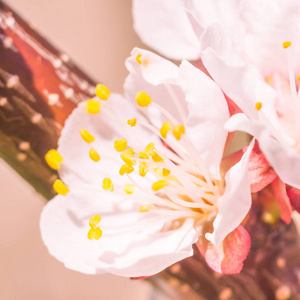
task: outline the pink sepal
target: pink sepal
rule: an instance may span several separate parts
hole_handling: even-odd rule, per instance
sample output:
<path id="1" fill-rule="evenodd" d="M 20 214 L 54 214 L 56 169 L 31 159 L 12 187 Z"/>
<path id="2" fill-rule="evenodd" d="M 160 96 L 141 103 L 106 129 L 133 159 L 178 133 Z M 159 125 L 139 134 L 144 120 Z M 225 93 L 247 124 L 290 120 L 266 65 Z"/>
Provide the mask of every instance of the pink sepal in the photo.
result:
<path id="1" fill-rule="evenodd" d="M 249 168 L 248 166 L 249 173 L 249 177 L 251 188 L 251 192 L 253 193 L 257 192 L 261 190 L 271 183 L 277 178 L 277 174 L 269 164 L 263 153 L 261 152 L 257 141 L 256 142 L 252 151 L 250 155 L 249 162 Z M 246 147 L 242 150 L 246 151 Z"/>
<path id="2" fill-rule="evenodd" d="M 200 238 L 196 244 L 199 250 L 204 257 L 208 265 L 215 271 L 219 273 L 226 274 L 235 274 L 240 273 L 243 267 L 243 263 L 249 253 L 251 242 L 250 236 L 244 227 L 241 225 L 228 235 L 218 249 L 209 241 L 204 238 Z"/>
<path id="3" fill-rule="evenodd" d="M 296 211 L 300 213 L 300 190 L 296 188 L 292 187 L 291 189 L 287 190 L 287 194 L 289 198 L 290 202 L 292 206 Z"/>
<path id="4" fill-rule="evenodd" d="M 291 222 L 291 218 L 292 208 L 290 200 L 287 193 L 285 183 L 281 181 L 281 180 L 278 176 L 272 183 L 272 188 L 276 199 L 281 210 L 281 217 L 284 222 L 288 224 Z"/>

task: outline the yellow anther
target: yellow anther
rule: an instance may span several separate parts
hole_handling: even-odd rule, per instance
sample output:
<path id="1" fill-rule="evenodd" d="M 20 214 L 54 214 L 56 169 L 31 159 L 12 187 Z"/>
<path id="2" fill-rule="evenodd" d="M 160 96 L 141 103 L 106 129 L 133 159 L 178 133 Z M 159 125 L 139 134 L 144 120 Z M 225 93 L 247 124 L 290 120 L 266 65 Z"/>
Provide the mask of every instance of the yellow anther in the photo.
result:
<path id="1" fill-rule="evenodd" d="M 135 189 L 135 185 L 133 184 L 126 184 L 125 183 L 124 188 L 125 193 L 130 194 L 134 193 Z"/>
<path id="2" fill-rule="evenodd" d="M 297 76 L 298 81 L 300 82 L 300 76 Z"/>
<path id="3" fill-rule="evenodd" d="M 162 126 L 160 130 L 161 136 L 165 139 L 167 137 L 167 133 L 171 130 L 172 126 L 172 124 L 169 120 L 168 122 L 165 122 Z"/>
<path id="4" fill-rule="evenodd" d="M 156 153 L 155 152 L 152 156 L 152 160 L 155 162 L 164 162 L 163 158 Z"/>
<path id="5" fill-rule="evenodd" d="M 155 154 L 154 147 L 155 149 L 154 143 L 149 143 L 145 148 L 145 153 L 150 156 L 154 155 Z"/>
<path id="6" fill-rule="evenodd" d="M 113 185 L 112 180 L 108 177 L 104 178 L 103 181 L 102 186 L 105 191 L 109 191 L 108 190 L 112 192 L 113 190 Z"/>
<path id="7" fill-rule="evenodd" d="M 120 155 L 123 161 L 129 166 L 131 166 L 136 165 L 136 161 L 133 159 L 134 155 L 134 151 L 131 147 L 130 149 L 127 149 Z"/>
<path id="8" fill-rule="evenodd" d="M 114 147 L 116 151 L 120 152 L 124 151 L 127 147 L 127 140 L 124 138 L 123 138 L 116 140 L 114 143 Z"/>
<path id="9" fill-rule="evenodd" d="M 146 107 L 151 104 L 152 100 L 150 96 L 146 93 L 141 91 L 136 94 L 136 101 L 138 105 L 142 107 Z"/>
<path id="10" fill-rule="evenodd" d="M 81 129 L 80 132 L 80 134 L 82 138 L 85 142 L 90 143 L 94 141 L 95 141 L 95 137 L 92 135 L 91 135 L 89 131 L 85 129 Z"/>
<path id="11" fill-rule="evenodd" d="M 69 191 L 69 189 L 60 179 L 56 179 L 53 184 L 53 188 L 55 192 L 64 196 L 66 196 Z"/>
<path id="12" fill-rule="evenodd" d="M 163 176 L 168 176 L 170 174 L 170 170 L 169 170 L 165 168 L 163 168 L 162 171 Z"/>
<path id="13" fill-rule="evenodd" d="M 62 162 L 63 162 L 63 158 L 62 157 L 57 150 L 53 149 L 52 149 L 48 151 L 45 156 L 45 159 L 47 163 L 52 169 L 57 170 L 59 169 Z"/>
<path id="14" fill-rule="evenodd" d="M 153 209 L 155 208 L 153 204 L 147 204 L 145 205 L 141 205 L 139 211 L 143 213 L 144 212 L 148 212 Z"/>
<path id="15" fill-rule="evenodd" d="M 143 162 L 140 162 L 139 167 L 139 172 L 140 176 L 144 177 L 147 173 L 149 171 L 147 163 Z"/>
<path id="16" fill-rule="evenodd" d="M 285 49 L 291 46 L 292 43 L 288 41 L 284 41 L 286 42 L 283 42 L 282 46 L 284 47 L 282 48 L 286 48 Z"/>
<path id="17" fill-rule="evenodd" d="M 119 173 L 122 177 L 124 174 L 129 174 L 133 172 L 134 170 L 134 168 L 133 167 L 128 165 L 129 164 L 125 164 L 123 165 L 122 165 L 119 171 Z"/>
<path id="18" fill-rule="evenodd" d="M 109 98 L 110 94 L 111 94 L 109 89 L 104 85 L 102 84 L 97 84 L 95 88 L 95 92 L 96 96 L 100 98 L 102 100 L 107 100 Z"/>
<path id="19" fill-rule="evenodd" d="M 260 102 L 256 102 L 255 106 L 256 110 L 258 110 L 259 111 L 262 107 L 262 103 Z"/>
<path id="20" fill-rule="evenodd" d="M 102 230 L 98 227 L 94 227 L 96 228 L 91 228 L 88 233 L 87 236 L 89 240 L 96 240 L 100 239 L 100 238 L 102 235 Z"/>
<path id="21" fill-rule="evenodd" d="M 157 191 L 169 185 L 169 181 L 165 180 L 160 180 L 158 181 L 154 183 L 153 182 L 152 189 L 155 191 Z"/>
<path id="22" fill-rule="evenodd" d="M 93 148 L 92 147 L 89 151 L 89 155 L 91 159 L 95 162 L 98 162 L 100 159 L 100 157 L 96 150 Z"/>
<path id="23" fill-rule="evenodd" d="M 101 217 L 98 215 L 96 215 L 94 216 L 89 219 L 89 223 L 90 227 L 95 229 L 97 224 L 99 224 L 101 220 Z"/>
<path id="24" fill-rule="evenodd" d="M 91 99 L 86 102 L 86 109 L 88 113 L 92 114 L 96 114 L 100 112 L 101 110 L 101 105 L 100 101 L 92 99 Z"/>
<path id="25" fill-rule="evenodd" d="M 177 140 L 180 140 L 181 139 L 181 135 L 185 133 L 185 129 L 183 125 L 181 124 L 177 125 L 176 125 L 173 130 L 173 134 Z"/>
<path id="26" fill-rule="evenodd" d="M 146 153 L 142 152 L 139 152 L 138 157 L 138 158 L 145 159 L 149 159 L 149 157 Z"/>
<path id="27" fill-rule="evenodd" d="M 136 57 L 136 61 L 140 64 L 142 64 L 141 58 L 142 56 L 142 54 L 138 54 Z"/>
<path id="28" fill-rule="evenodd" d="M 132 127 L 136 125 L 137 120 L 134 118 L 130 119 L 127 121 L 127 124 L 131 126 Z"/>

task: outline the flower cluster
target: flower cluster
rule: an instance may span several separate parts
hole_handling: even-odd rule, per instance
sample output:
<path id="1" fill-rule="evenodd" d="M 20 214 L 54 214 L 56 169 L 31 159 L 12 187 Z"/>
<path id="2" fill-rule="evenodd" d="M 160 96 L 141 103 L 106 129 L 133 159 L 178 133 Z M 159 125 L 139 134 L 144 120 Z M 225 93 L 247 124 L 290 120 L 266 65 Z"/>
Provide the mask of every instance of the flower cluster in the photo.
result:
<path id="1" fill-rule="evenodd" d="M 222 273 L 230 274 L 240 272 L 250 248 L 250 238 L 242 223 L 251 206 L 251 194 L 270 188 L 276 196 L 283 221 L 290 223 L 292 208 L 299 209 L 300 167 L 299 143 L 300 123 L 297 117 L 300 109 L 294 70 L 300 63 L 294 59 L 292 49 L 297 47 L 296 35 L 300 23 L 297 10 L 289 20 L 289 30 L 277 32 L 286 16 L 295 8 L 292 1 L 267 1 L 257 15 L 258 1 L 211 1 L 209 6 L 205 1 L 134 0 L 133 7 L 135 29 L 146 43 L 169 58 L 183 59 L 179 66 L 152 52 L 135 48 L 125 63 L 129 73 L 124 85 L 124 95 L 114 94 L 103 84 L 96 85 L 95 97 L 79 104 L 65 123 L 57 150 L 51 149 L 45 157 L 49 166 L 59 171 L 60 178 L 55 181 L 53 186 L 58 195 L 47 204 L 41 216 L 41 230 L 43 239 L 51 254 L 71 269 L 90 274 L 106 272 L 131 277 L 152 276 L 174 263 L 192 255 L 194 243 L 213 270 Z M 238 130 L 248 133 L 254 137 L 248 146 L 233 154 L 226 156 L 233 132 Z M 194 66 L 185 59 L 196 60 Z M 200 58 L 204 66 L 198 69 Z"/>

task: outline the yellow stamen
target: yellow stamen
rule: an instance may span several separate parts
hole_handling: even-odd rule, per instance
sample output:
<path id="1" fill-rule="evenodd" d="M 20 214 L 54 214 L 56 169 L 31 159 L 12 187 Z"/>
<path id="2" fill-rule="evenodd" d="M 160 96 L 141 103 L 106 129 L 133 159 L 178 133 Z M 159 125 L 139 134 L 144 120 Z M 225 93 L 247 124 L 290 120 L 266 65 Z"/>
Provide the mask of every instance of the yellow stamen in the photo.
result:
<path id="1" fill-rule="evenodd" d="M 298 81 L 300 82 L 300 76 L 297 76 Z"/>
<path id="2" fill-rule="evenodd" d="M 87 236 L 89 240 L 94 240 L 92 239 L 96 240 L 100 239 L 100 238 L 102 235 L 102 230 L 98 227 L 94 228 L 91 228 L 88 233 Z"/>
<path id="3" fill-rule="evenodd" d="M 89 155 L 91 159 L 95 162 L 98 162 L 100 159 L 100 157 L 96 150 L 93 148 L 92 147 L 89 151 Z"/>
<path id="4" fill-rule="evenodd" d="M 134 170 L 134 168 L 133 167 L 126 164 L 122 165 L 119 171 L 119 173 L 122 177 L 124 174 L 129 174 L 133 172 Z"/>
<path id="5" fill-rule="evenodd" d="M 167 122 L 165 122 L 162 126 L 160 130 L 161 136 L 165 139 L 167 137 L 167 133 L 169 132 L 172 127 L 172 123 L 169 121 Z"/>
<path id="6" fill-rule="evenodd" d="M 94 141 L 95 141 L 95 137 L 89 133 L 89 131 L 85 129 L 81 129 L 80 132 L 82 138 L 85 142 L 90 143 Z"/>
<path id="7" fill-rule="evenodd" d="M 144 212 L 148 212 L 153 209 L 155 208 L 153 204 L 147 204 L 145 205 L 141 205 L 139 210 L 143 213 Z"/>
<path id="8" fill-rule="evenodd" d="M 135 187 L 135 185 L 133 184 L 126 184 L 125 183 L 124 188 L 125 193 L 130 194 L 134 193 Z"/>
<path id="9" fill-rule="evenodd" d="M 256 102 L 255 106 L 256 110 L 258 110 L 259 111 L 262 107 L 262 103 L 260 102 Z"/>
<path id="10" fill-rule="evenodd" d="M 154 155 L 155 154 L 154 147 L 154 143 L 149 143 L 145 148 L 145 153 L 150 156 Z"/>
<path id="11" fill-rule="evenodd" d="M 142 107 L 146 107 L 151 104 L 152 100 L 150 96 L 146 93 L 141 91 L 136 94 L 136 101 L 138 105 Z"/>
<path id="12" fill-rule="evenodd" d="M 109 98 L 110 94 L 111 94 L 109 89 L 104 85 L 102 84 L 97 84 L 95 88 L 95 92 L 96 96 L 100 98 L 102 100 L 107 100 Z"/>
<path id="13" fill-rule="evenodd" d="M 95 229 L 97 224 L 99 224 L 101 220 L 101 217 L 98 215 L 96 215 L 94 216 L 89 219 L 89 223 L 90 227 Z"/>
<path id="14" fill-rule="evenodd" d="M 124 138 L 123 138 L 116 140 L 114 143 L 114 147 L 116 151 L 120 152 L 124 151 L 127 147 L 127 140 Z"/>
<path id="15" fill-rule="evenodd" d="M 45 159 L 47 163 L 52 169 L 57 170 L 60 168 L 62 161 L 63 163 L 63 159 L 62 157 L 56 149 L 52 149 L 48 151 L 45 156 Z"/>
<path id="16" fill-rule="evenodd" d="M 86 109 L 88 113 L 92 114 L 96 114 L 100 112 L 101 110 L 101 105 L 100 101 L 92 99 L 91 99 L 86 102 Z"/>
<path id="17" fill-rule="evenodd" d="M 142 64 L 141 58 L 142 56 L 142 54 L 138 54 L 136 57 L 136 61 L 140 64 Z"/>
<path id="18" fill-rule="evenodd" d="M 149 170 L 148 171 L 148 167 L 147 163 L 143 162 L 140 162 L 139 167 L 139 172 L 140 176 L 144 177 L 148 172 Z"/>
<path id="19" fill-rule="evenodd" d="M 131 126 L 132 127 L 136 125 L 137 120 L 134 118 L 130 119 L 127 121 L 127 124 Z"/>
<path id="20" fill-rule="evenodd" d="M 286 48 L 285 49 L 291 46 L 292 43 L 288 41 L 284 41 L 286 42 L 283 42 L 282 46 L 284 47 L 282 48 Z"/>
<path id="21" fill-rule="evenodd" d="M 158 181 L 154 183 L 153 182 L 152 189 L 155 191 L 157 191 L 169 185 L 169 181 L 165 180 L 160 180 Z"/>
<path id="22" fill-rule="evenodd" d="M 170 174 L 170 170 L 169 170 L 165 168 L 163 168 L 162 171 L 163 176 L 168 176 Z"/>
<path id="23" fill-rule="evenodd" d="M 152 160 L 155 162 L 164 162 L 163 158 L 156 153 L 155 152 L 153 156 L 152 154 Z"/>
<path id="24" fill-rule="evenodd" d="M 136 165 L 136 162 L 133 158 L 132 160 L 133 154 L 131 157 L 131 153 L 129 151 L 125 150 L 122 154 L 120 154 L 121 157 L 124 162 L 129 166 L 131 166 Z"/>
<path id="25" fill-rule="evenodd" d="M 173 130 L 173 134 L 177 140 L 180 140 L 181 139 L 181 135 L 185 133 L 185 129 L 183 125 L 181 124 L 177 125 L 176 125 Z"/>
<path id="26" fill-rule="evenodd" d="M 113 185 L 112 180 L 108 177 L 104 178 L 103 181 L 102 186 L 105 191 L 109 191 L 108 190 L 112 192 L 113 190 Z"/>
<path id="27" fill-rule="evenodd" d="M 146 153 L 142 152 L 139 152 L 138 157 L 138 158 L 145 159 L 149 159 L 149 157 Z"/>
<path id="28" fill-rule="evenodd" d="M 64 196 L 66 196 L 69 191 L 69 189 L 60 179 L 56 179 L 53 184 L 53 188 L 55 192 Z"/>

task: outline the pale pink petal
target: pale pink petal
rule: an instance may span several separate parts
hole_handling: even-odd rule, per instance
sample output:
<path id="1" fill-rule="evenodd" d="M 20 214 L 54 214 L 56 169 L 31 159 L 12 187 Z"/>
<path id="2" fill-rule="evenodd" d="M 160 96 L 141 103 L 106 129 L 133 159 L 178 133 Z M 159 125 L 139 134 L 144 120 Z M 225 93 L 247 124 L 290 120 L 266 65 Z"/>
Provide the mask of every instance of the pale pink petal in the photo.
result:
<path id="1" fill-rule="evenodd" d="M 257 141 L 250 155 L 249 162 L 249 168 L 248 166 L 250 185 L 251 183 L 251 192 L 254 193 L 260 191 L 272 182 L 277 178 L 277 175 L 273 168 L 270 166 L 266 158 L 262 152 L 260 150 Z"/>
<path id="2" fill-rule="evenodd" d="M 194 60 L 198 58 L 200 53 L 200 45 L 199 40 L 188 17 L 182 0 L 165 1 L 157 0 L 148 1 L 140 0 L 135 0 L 133 3 L 133 8 L 134 28 L 143 42 L 168 58 L 180 60 L 184 58 Z"/>
<path id="3" fill-rule="evenodd" d="M 200 238 L 196 245 L 197 245 L 202 255 L 204 256 L 207 263 L 213 270 L 219 273 L 226 274 L 235 274 L 240 272 L 243 267 L 243 263 L 247 256 L 250 249 L 251 241 L 250 237 L 247 231 L 240 225 L 226 237 L 222 243 L 218 248 L 210 242 L 204 239 Z"/>
<path id="4" fill-rule="evenodd" d="M 214 230 L 213 233 L 208 233 L 204 236 L 214 244 L 219 247 L 226 236 L 236 228 L 243 220 L 247 214 L 251 206 L 251 195 L 248 171 L 249 156 L 250 156 L 254 143 L 254 139 L 240 161 L 227 172 L 225 178 L 226 186 L 224 194 L 218 199 L 218 213 L 213 223 Z"/>
<path id="5" fill-rule="evenodd" d="M 287 194 L 286 189 L 285 183 L 280 180 L 280 178 L 276 178 L 272 183 L 272 188 L 274 192 L 275 197 L 278 203 L 281 210 L 281 216 L 282 220 L 288 224 L 291 222 L 291 217 L 292 209 L 291 205 L 290 200 Z"/>
<path id="6" fill-rule="evenodd" d="M 292 206 L 296 211 L 300 213 L 300 190 L 296 188 L 289 188 L 291 189 L 287 190 L 287 194 L 290 200 Z"/>
<path id="7" fill-rule="evenodd" d="M 274 169 L 283 182 L 295 187 L 300 188 L 300 156 L 288 145 L 283 141 L 279 142 L 276 138 L 274 138 L 266 126 L 258 121 L 251 121 L 243 114 L 236 114 L 227 122 L 226 127 L 229 131 L 235 131 L 237 130 L 246 132 L 253 136 L 257 139 L 259 143 L 259 147 L 266 157 L 269 163 Z"/>
<path id="8" fill-rule="evenodd" d="M 180 66 L 180 71 L 178 81 L 185 93 L 189 114 L 186 125 L 186 131 L 192 141 L 200 156 L 205 162 L 209 170 L 214 177 L 220 179 L 220 164 L 222 157 L 227 136 L 227 132 L 224 128 L 224 124 L 229 118 L 229 113 L 227 103 L 222 92 L 216 84 L 205 74 L 186 61 L 183 61 Z"/>

